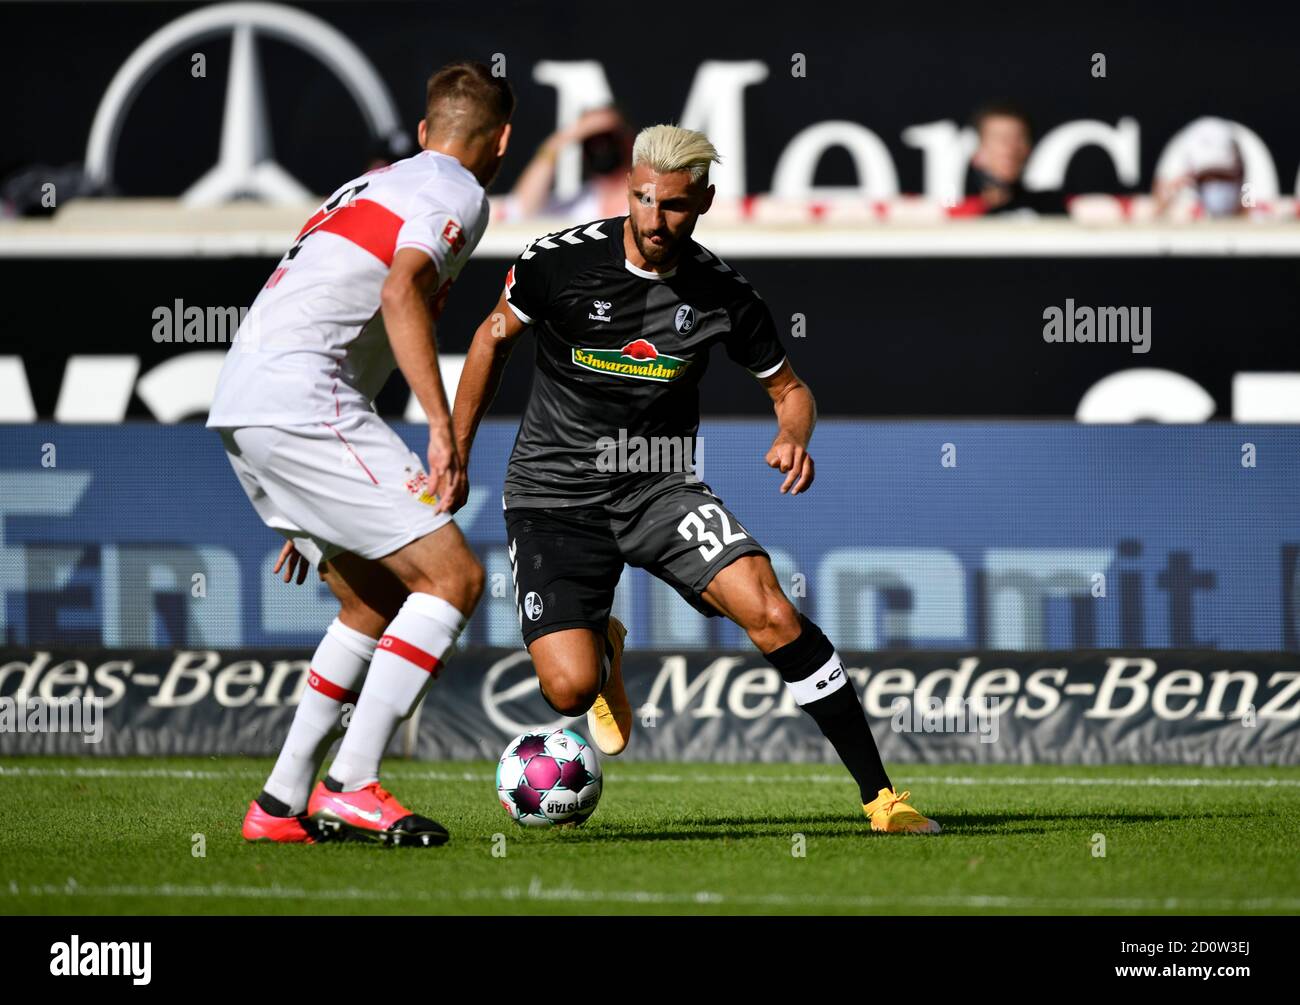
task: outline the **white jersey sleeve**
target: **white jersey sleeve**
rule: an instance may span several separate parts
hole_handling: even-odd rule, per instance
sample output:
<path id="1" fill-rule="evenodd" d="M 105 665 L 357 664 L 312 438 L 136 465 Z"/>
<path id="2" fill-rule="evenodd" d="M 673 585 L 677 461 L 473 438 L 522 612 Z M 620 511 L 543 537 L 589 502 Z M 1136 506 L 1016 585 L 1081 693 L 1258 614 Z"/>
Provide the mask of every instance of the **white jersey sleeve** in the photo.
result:
<path id="1" fill-rule="evenodd" d="M 434 318 L 440 314 L 453 283 L 485 232 L 489 215 L 485 192 L 474 176 L 453 157 L 428 150 L 356 178 L 337 189 L 304 225 L 252 305 L 223 364 L 208 419 L 209 427 L 302 425 L 332 420 L 349 411 L 368 409 L 396 365 L 379 314 L 382 288 L 397 249 L 413 248 L 430 255 L 437 267 L 438 285 L 431 297 Z"/>
<path id="2" fill-rule="evenodd" d="M 485 195 L 476 200 L 470 198 L 448 199 L 445 192 L 433 186 L 426 186 L 414 194 L 406 209 L 405 221 L 397 234 L 394 251 L 404 248 L 412 248 L 429 254 L 437 268 L 438 284 L 432 308 L 435 319 L 440 315 L 451 286 L 471 256 L 485 232 L 490 212 Z"/>
<path id="3" fill-rule="evenodd" d="M 408 208 L 408 214 L 397 235 L 395 250 L 409 247 L 426 252 L 433 259 L 441 279 L 450 274 L 453 267 L 457 273 L 467 258 L 471 239 L 476 243 L 482 234 L 487 217 L 486 204 L 454 206 L 429 185 L 414 195 Z"/>

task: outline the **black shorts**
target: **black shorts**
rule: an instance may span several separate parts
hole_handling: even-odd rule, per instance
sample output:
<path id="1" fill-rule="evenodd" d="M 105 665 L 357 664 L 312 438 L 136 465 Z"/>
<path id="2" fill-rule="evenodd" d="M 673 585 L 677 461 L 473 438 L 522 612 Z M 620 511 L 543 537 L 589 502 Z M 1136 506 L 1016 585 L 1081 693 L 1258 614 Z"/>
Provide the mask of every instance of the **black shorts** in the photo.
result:
<path id="1" fill-rule="evenodd" d="M 709 617 L 719 613 L 700 596 L 720 570 L 744 554 L 768 554 L 704 484 L 672 485 L 627 514 L 607 505 L 574 507 L 506 509 L 505 515 L 517 610 L 525 645 L 545 634 L 579 626 L 604 633 L 616 589 L 625 564 L 643 568 L 675 588 L 692 606 Z"/>

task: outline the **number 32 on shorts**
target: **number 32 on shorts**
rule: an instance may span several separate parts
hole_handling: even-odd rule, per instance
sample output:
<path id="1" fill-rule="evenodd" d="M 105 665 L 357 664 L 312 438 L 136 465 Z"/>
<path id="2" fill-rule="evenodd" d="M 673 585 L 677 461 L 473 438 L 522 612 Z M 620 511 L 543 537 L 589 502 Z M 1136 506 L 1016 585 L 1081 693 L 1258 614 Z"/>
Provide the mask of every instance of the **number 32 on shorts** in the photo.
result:
<path id="1" fill-rule="evenodd" d="M 706 503 L 686 515 L 677 526 L 678 533 L 687 540 L 701 542 L 699 551 L 705 561 L 710 561 L 720 553 L 724 547 L 745 539 L 749 536 L 743 527 L 737 522 L 733 532 L 731 520 L 725 510 L 715 503 Z M 720 525 L 721 539 L 705 522 L 714 517 Z"/>

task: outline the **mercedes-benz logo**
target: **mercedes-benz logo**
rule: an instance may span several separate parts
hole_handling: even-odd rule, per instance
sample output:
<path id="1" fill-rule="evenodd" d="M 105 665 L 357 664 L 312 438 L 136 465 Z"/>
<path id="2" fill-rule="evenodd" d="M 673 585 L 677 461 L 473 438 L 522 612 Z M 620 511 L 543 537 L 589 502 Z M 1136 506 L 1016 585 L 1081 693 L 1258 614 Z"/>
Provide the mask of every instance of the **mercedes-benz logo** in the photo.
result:
<path id="1" fill-rule="evenodd" d="M 533 730 L 548 731 L 577 721 L 575 717 L 557 717 L 541 695 L 540 685 L 527 650 L 520 650 L 506 656 L 492 664 L 484 676 L 480 688 L 480 697 L 483 709 L 490 723 L 507 736 Z"/>
<path id="2" fill-rule="evenodd" d="M 274 161 L 269 124 L 256 49 L 256 35 L 263 34 L 292 44 L 315 56 L 341 80 L 363 113 L 373 139 L 389 138 L 399 131 L 397 113 L 388 90 L 366 57 L 352 42 L 329 24 L 303 11 L 267 3 L 228 3 L 200 9 L 181 17 L 158 30 L 136 49 L 114 76 L 96 112 L 85 155 L 88 179 L 102 186 L 111 181 L 118 139 L 131 104 L 152 75 L 169 59 L 188 46 L 229 32 L 233 39 L 226 91 L 218 163 L 181 195 L 186 206 L 211 206 L 238 197 L 254 196 L 276 204 L 312 201 L 313 195 Z"/>

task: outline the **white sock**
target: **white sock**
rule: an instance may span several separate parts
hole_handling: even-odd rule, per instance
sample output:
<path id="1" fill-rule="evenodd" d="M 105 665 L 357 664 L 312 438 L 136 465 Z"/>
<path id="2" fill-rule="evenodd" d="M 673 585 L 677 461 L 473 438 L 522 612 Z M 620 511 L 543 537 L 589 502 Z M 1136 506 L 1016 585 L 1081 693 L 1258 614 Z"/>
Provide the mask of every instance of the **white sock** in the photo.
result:
<path id="1" fill-rule="evenodd" d="M 349 728 L 327 775 L 351 792 L 378 780 L 379 764 L 399 724 L 412 713 L 442 666 L 442 660 L 465 625 L 465 617 L 447 601 L 429 594 L 412 592 L 378 644 Z"/>
<path id="2" fill-rule="evenodd" d="M 375 651 L 377 641 L 335 619 L 314 654 L 310 665 L 309 680 L 274 768 L 264 787 L 267 793 L 287 805 L 291 814 L 299 814 L 305 811 L 312 786 L 330 746 L 343 732 L 340 713 L 343 705 L 357 703 L 359 686 Z"/>

